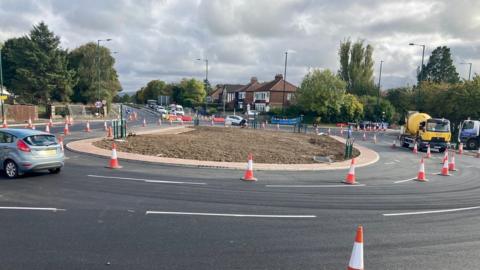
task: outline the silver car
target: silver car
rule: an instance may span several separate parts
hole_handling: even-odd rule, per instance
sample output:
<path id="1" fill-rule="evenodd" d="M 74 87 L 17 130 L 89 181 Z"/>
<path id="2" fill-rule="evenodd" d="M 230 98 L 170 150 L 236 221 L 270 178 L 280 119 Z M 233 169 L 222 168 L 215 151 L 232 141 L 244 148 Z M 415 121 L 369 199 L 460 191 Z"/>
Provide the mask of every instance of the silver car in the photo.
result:
<path id="1" fill-rule="evenodd" d="M 64 164 L 64 157 L 63 148 L 59 143 L 54 135 L 39 131 L 27 129 L 0 129 L 0 154 L 3 170 L 8 178 L 14 178 L 24 173 L 32 171 L 47 170 L 51 173 L 59 173 Z"/>

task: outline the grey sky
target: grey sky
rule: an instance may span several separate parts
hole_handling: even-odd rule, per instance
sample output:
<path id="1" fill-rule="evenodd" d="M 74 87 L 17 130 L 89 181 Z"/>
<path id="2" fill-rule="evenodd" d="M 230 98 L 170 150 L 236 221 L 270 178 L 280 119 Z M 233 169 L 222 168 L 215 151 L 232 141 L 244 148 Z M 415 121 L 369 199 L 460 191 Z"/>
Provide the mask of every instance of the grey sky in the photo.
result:
<path id="1" fill-rule="evenodd" d="M 87 42 L 99 39 L 112 38 L 111 42 L 103 44 L 113 51 L 118 51 L 116 67 L 125 91 L 134 91 L 153 79 L 159 79 L 171 82 L 186 77 L 204 78 L 204 63 L 194 59 L 207 57 L 210 63 L 209 78 L 212 84 L 223 83 L 246 83 L 251 76 L 256 76 L 262 81 L 272 80 L 276 73 L 283 73 L 284 53 L 286 49 L 295 50 L 289 57 L 287 79 L 298 85 L 309 68 L 327 68 L 336 71 L 338 67 L 337 49 L 340 42 L 349 36 L 352 40 L 363 39 L 374 46 L 375 73 L 377 77 L 380 60 L 385 60 L 382 75 L 382 89 L 415 83 L 415 69 L 421 63 L 421 48 L 408 46 L 408 42 L 423 43 L 427 45 L 426 58 L 436 46 L 445 45 L 450 47 L 459 73 L 463 77 L 468 77 L 468 66 L 458 64 L 464 62 L 473 62 L 473 72 L 477 71 L 480 63 L 480 0 L 439 1 L 338 0 L 334 1 L 306 0 L 160 0 L 153 1 L 131 0 L 0 0 L 0 43 L 9 38 L 26 34 L 33 25 L 43 20 L 62 39 L 62 47 L 72 49 Z"/>

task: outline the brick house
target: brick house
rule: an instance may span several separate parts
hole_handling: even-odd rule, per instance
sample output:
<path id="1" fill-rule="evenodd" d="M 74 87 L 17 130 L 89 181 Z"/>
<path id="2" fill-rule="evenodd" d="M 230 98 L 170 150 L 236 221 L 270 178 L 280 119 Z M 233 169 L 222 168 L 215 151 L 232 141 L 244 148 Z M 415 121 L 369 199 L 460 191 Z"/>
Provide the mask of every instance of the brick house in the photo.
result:
<path id="1" fill-rule="evenodd" d="M 244 105 L 246 108 L 249 104 L 251 109 L 262 112 L 264 111 L 268 111 L 272 108 L 281 108 L 284 103 L 286 108 L 291 105 L 293 101 L 294 95 L 297 89 L 296 86 L 284 80 L 283 79 L 283 75 L 277 74 L 273 81 L 267 82 L 260 84 L 257 81 L 254 86 L 246 90 L 246 97 L 244 101 Z M 283 90 L 285 85 L 285 91 Z"/>
<path id="2" fill-rule="evenodd" d="M 245 85 L 235 84 L 223 84 L 221 85 L 217 85 L 216 89 L 210 94 L 210 98 L 212 103 L 217 103 L 219 107 L 223 107 L 223 106 L 225 102 L 225 105 L 226 109 L 231 110 L 234 108 L 239 108 L 238 105 L 238 101 L 240 97 L 237 91 L 242 88 L 246 86 Z"/>

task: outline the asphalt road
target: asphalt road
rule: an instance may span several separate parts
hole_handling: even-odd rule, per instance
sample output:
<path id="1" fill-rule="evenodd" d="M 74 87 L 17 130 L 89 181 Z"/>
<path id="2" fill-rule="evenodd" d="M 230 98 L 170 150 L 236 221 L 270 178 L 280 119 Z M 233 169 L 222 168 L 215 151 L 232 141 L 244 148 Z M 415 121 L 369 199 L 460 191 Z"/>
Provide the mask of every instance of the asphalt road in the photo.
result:
<path id="1" fill-rule="evenodd" d="M 427 182 L 406 181 L 416 176 L 420 157 L 405 149 L 391 149 L 392 136 L 380 132 L 377 144 L 360 141 L 361 133 L 354 133 L 360 143 L 376 150 L 380 155 L 380 160 L 374 165 L 356 169 L 357 181 L 364 186 L 345 186 L 340 184 L 347 170 L 311 172 L 254 172 L 259 181 L 254 183 L 240 181 L 243 171 L 191 168 L 120 161 L 124 169 L 112 170 L 105 168 L 109 160 L 67 151 L 66 167 L 59 175 L 38 173 L 14 180 L 0 179 L 0 269 L 319 269 L 346 269 L 352 248 L 356 226 L 360 224 L 364 226 L 365 269 L 479 269 L 480 225 L 479 167 L 480 159 L 467 156 L 456 156 L 458 171 L 449 177 L 434 175 L 441 170 L 441 154 L 434 153 L 433 158 L 426 160 Z M 75 124 L 67 140 L 98 136 L 103 133 L 103 123 L 92 123 L 93 133 L 83 133 L 83 125 Z M 140 119 L 144 117 L 152 124 L 157 116 L 142 112 Z M 9 209 L 5 207 L 30 207 L 47 209 Z M 60 132 L 64 127 L 57 127 L 52 131 Z"/>

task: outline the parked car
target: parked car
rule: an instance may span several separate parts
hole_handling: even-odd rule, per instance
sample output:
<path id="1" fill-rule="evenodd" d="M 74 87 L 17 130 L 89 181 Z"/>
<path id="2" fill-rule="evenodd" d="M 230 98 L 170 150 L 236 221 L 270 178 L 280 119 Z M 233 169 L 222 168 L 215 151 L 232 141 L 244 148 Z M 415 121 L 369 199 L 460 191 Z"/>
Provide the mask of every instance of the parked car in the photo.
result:
<path id="1" fill-rule="evenodd" d="M 236 125 L 240 126 L 245 124 L 246 120 L 243 118 L 239 116 L 235 115 L 228 115 L 225 119 L 225 124 L 228 125 Z"/>
<path id="2" fill-rule="evenodd" d="M 59 173 L 64 165 L 64 154 L 61 146 L 54 135 L 39 131 L 27 129 L 2 129 L 0 132 L 0 154 L 2 167 L 5 173 L 8 178 L 15 178 L 24 173 L 32 171 L 48 170 L 51 173 Z"/>
<path id="3" fill-rule="evenodd" d="M 166 111 L 165 107 L 161 106 L 157 106 L 156 109 L 156 111 L 162 114 L 167 114 L 167 109 Z"/>

